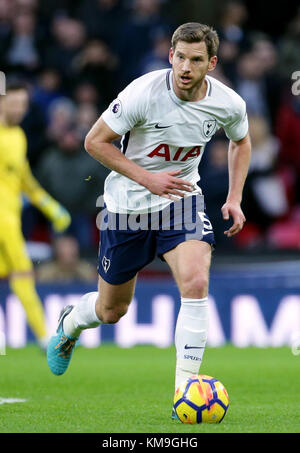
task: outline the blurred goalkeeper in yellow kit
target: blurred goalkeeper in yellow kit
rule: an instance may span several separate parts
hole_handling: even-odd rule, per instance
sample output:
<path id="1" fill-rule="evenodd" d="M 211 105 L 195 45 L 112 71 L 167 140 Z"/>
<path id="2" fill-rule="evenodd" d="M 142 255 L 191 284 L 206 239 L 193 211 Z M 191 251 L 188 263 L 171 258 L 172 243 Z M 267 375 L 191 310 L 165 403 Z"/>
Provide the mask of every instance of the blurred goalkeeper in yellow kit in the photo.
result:
<path id="1" fill-rule="evenodd" d="M 6 88 L 6 95 L 0 96 L 0 278 L 8 278 L 11 290 L 17 296 L 24 307 L 29 325 L 41 347 L 45 349 L 48 336 L 42 303 L 36 291 L 32 263 L 26 250 L 25 241 L 22 233 L 21 224 L 22 194 L 52 222 L 53 229 L 57 232 L 63 231 L 70 225 L 71 219 L 68 212 L 42 188 L 32 174 L 27 157 L 27 142 L 25 134 L 19 125 L 28 109 L 29 97 L 26 87 L 21 84 L 15 84 Z"/>

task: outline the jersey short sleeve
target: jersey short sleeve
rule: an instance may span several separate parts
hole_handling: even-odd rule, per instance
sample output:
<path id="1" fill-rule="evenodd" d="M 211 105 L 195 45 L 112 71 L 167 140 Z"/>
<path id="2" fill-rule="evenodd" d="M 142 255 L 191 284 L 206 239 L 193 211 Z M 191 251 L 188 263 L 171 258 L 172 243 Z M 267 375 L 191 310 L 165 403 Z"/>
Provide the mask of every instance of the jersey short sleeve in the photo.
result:
<path id="1" fill-rule="evenodd" d="M 235 103 L 235 107 L 232 115 L 228 123 L 224 126 L 224 130 L 228 139 L 236 141 L 243 139 L 246 135 L 248 131 L 248 119 L 246 109 L 246 103 L 239 96 Z"/>
<path id="2" fill-rule="evenodd" d="M 137 79 L 127 86 L 109 106 L 102 114 L 102 118 L 111 129 L 116 133 L 120 135 L 123 135 L 138 125 L 142 124 L 145 120 L 146 108 L 147 108 L 146 101 L 146 96 L 142 89 L 140 80 Z"/>

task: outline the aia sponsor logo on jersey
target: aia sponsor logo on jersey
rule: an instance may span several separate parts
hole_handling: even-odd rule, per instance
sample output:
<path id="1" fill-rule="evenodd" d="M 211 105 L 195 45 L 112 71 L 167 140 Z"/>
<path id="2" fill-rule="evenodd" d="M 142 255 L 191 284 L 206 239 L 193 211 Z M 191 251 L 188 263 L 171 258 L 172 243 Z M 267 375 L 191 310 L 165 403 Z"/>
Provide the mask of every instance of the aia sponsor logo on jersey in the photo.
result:
<path id="1" fill-rule="evenodd" d="M 162 158 L 166 161 L 179 161 L 183 162 L 189 159 L 198 157 L 201 153 L 201 146 L 195 146 L 191 148 L 189 147 L 181 147 L 177 148 L 175 154 L 171 153 L 170 146 L 166 144 L 161 144 L 148 154 L 148 157 L 152 158 L 157 157 Z"/>

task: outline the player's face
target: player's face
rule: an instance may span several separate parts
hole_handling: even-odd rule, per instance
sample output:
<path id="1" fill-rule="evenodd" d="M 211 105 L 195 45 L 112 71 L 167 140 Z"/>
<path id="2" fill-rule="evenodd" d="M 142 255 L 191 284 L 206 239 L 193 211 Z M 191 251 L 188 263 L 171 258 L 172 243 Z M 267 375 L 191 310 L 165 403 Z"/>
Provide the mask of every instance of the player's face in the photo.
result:
<path id="1" fill-rule="evenodd" d="M 27 91 L 23 89 L 19 89 L 21 90 L 16 90 L 8 91 L 6 95 L 2 96 L 1 103 L 1 113 L 4 117 L 5 121 L 8 125 L 16 125 L 20 123 L 24 117 L 28 108 L 29 99 Z"/>
<path id="2" fill-rule="evenodd" d="M 180 91 L 189 91 L 194 92 L 201 88 L 204 78 L 207 73 L 215 68 L 217 61 L 217 57 L 215 56 L 209 59 L 205 42 L 189 43 L 183 41 L 179 41 L 174 49 L 170 48 L 169 60 L 172 65 L 175 84 L 177 89 Z"/>

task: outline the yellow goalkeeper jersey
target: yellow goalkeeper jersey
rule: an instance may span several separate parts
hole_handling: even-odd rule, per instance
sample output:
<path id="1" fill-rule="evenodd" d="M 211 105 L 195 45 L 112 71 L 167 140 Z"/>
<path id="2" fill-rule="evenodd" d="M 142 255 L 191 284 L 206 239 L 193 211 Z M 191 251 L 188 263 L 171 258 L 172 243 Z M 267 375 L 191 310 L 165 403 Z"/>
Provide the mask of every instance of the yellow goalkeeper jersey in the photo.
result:
<path id="1" fill-rule="evenodd" d="M 27 148 L 27 141 L 23 130 L 18 126 L 6 126 L 0 123 L 0 222 L 20 221 L 21 203 L 21 194 L 24 189 L 24 179 L 29 168 L 29 179 L 31 174 L 26 156 Z"/>
<path id="2" fill-rule="evenodd" d="M 6 126 L 0 123 L 0 226 L 2 225 L 21 223 L 22 193 L 26 195 L 32 204 L 42 211 L 54 224 L 57 231 L 63 231 L 70 223 L 70 217 L 68 212 L 42 188 L 32 174 L 27 157 L 27 140 L 25 134 L 20 126 Z"/>

